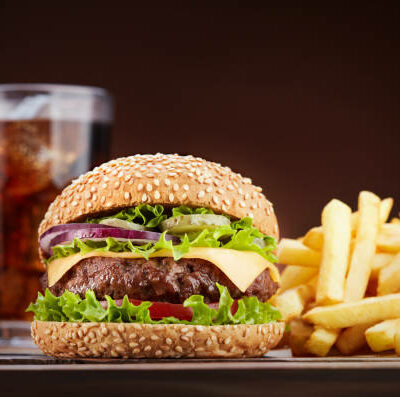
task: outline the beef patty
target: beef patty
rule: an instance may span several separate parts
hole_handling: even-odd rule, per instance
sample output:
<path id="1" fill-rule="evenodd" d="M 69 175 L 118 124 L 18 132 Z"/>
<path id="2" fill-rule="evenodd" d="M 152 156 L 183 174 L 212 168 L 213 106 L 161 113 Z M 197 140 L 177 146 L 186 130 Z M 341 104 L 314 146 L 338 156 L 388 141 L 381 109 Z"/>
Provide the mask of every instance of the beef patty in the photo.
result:
<path id="1" fill-rule="evenodd" d="M 66 289 L 83 297 L 87 289 L 93 290 L 98 299 L 103 299 L 106 294 L 115 299 L 122 299 L 126 294 L 130 298 L 134 299 L 175 303 L 183 303 L 185 299 L 195 294 L 203 295 L 205 303 L 218 302 L 219 294 L 216 284 L 217 282 L 227 287 L 232 297 L 237 299 L 243 296 L 255 296 L 262 301 L 267 301 L 276 291 L 279 285 L 272 280 L 268 269 L 262 272 L 243 294 L 229 279 L 226 275 L 210 262 L 202 259 L 181 259 L 175 262 L 173 258 L 130 259 L 99 257 L 91 257 L 81 261 L 71 269 L 50 289 L 53 294 L 60 296 Z M 47 277 L 42 282 L 47 287 Z"/>

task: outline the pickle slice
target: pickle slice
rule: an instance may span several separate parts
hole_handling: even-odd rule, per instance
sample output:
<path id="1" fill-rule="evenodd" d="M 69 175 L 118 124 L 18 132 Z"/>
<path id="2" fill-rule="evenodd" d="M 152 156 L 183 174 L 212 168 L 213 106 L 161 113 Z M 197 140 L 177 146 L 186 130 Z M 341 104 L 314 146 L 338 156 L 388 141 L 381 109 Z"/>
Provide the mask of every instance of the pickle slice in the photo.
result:
<path id="1" fill-rule="evenodd" d="M 126 229 L 133 230 L 137 230 L 144 231 L 145 229 L 146 228 L 142 225 L 136 223 L 123 220 L 116 218 L 105 218 L 99 222 L 99 224 Z"/>
<path id="2" fill-rule="evenodd" d="M 221 215 L 209 214 L 195 214 L 191 215 L 183 215 L 176 217 L 172 217 L 166 220 L 161 223 L 161 227 L 162 231 L 168 231 L 168 233 L 178 234 L 185 233 L 203 231 L 201 230 L 206 229 L 215 228 L 221 226 L 230 225 L 230 220 L 226 217 Z"/>

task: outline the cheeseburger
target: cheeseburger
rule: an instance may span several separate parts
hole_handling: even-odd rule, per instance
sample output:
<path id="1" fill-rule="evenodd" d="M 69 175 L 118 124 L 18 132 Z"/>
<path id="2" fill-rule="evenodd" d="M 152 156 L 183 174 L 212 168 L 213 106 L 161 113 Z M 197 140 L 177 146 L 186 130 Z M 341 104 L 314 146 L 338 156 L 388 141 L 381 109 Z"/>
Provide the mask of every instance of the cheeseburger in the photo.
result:
<path id="1" fill-rule="evenodd" d="M 111 161 L 83 175 L 66 187 L 50 206 L 39 228 L 41 257 L 47 269 L 43 282 L 45 291 L 26 310 L 33 312 L 32 335 L 35 342 L 45 354 L 57 357 L 148 357 L 251 357 L 262 356 L 279 342 L 285 329 L 279 311 L 267 302 L 278 288 L 279 274 L 274 265 L 278 226 L 272 205 L 252 181 L 220 165 L 190 156 L 156 154 L 132 156 Z"/>

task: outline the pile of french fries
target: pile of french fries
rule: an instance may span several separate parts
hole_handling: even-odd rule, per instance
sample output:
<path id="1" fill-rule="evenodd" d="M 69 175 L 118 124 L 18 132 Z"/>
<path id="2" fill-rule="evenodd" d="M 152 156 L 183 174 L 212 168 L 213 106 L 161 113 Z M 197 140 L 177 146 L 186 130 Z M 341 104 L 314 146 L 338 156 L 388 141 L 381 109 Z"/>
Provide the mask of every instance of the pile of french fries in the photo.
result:
<path id="1" fill-rule="evenodd" d="M 282 239 L 278 250 L 279 264 L 287 265 L 282 274 L 280 291 L 273 299 L 273 304 L 279 308 L 285 321 L 289 326 L 286 340 L 294 355 L 299 356 L 309 355 L 326 356 L 335 347 L 341 354 L 350 355 L 369 350 L 376 352 L 393 350 L 400 356 L 400 218 L 393 218 L 388 224 L 388 220 L 393 204 L 393 198 L 381 199 L 371 192 L 363 191 L 359 194 L 357 212 L 352 212 L 349 206 L 335 198 L 324 207 L 322 214 L 322 225 L 311 229 L 300 239 Z"/>

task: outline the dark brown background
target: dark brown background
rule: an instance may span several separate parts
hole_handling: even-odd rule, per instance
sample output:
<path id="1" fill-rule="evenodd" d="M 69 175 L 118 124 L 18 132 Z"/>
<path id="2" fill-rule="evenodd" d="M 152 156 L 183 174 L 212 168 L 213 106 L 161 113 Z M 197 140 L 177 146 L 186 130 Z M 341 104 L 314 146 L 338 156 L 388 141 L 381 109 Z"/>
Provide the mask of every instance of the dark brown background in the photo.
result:
<path id="1" fill-rule="evenodd" d="M 122 8 L 119 2 L 110 3 L 104 8 L 94 2 L 89 6 L 74 7 L 68 2 L 53 2 L 52 6 L 28 2 L 22 6 L 16 2 L 0 0 L 0 82 L 43 82 L 97 85 L 109 89 L 116 98 L 116 119 L 112 150 L 114 156 L 148 152 L 168 152 L 191 153 L 231 166 L 264 187 L 267 195 L 275 203 L 284 235 L 294 236 L 304 232 L 307 227 L 318 223 L 322 206 L 332 197 L 343 199 L 354 207 L 359 189 L 370 189 L 383 196 L 399 197 L 400 95 L 399 8 L 383 2 L 342 7 L 338 5 L 302 8 L 238 7 L 185 7 Z"/>

